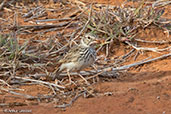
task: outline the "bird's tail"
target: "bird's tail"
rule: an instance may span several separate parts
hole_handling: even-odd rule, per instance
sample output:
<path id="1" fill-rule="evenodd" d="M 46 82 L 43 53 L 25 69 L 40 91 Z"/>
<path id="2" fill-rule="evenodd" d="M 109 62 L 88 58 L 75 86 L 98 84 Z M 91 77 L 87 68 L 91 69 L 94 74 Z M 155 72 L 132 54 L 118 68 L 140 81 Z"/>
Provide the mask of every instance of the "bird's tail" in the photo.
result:
<path id="1" fill-rule="evenodd" d="M 60 68 L 58 68 L 53 72 L 52 76 L 52 80 L 55 80 L 56 78 L 59 79 L 59 74 L 61 73 Z"/>

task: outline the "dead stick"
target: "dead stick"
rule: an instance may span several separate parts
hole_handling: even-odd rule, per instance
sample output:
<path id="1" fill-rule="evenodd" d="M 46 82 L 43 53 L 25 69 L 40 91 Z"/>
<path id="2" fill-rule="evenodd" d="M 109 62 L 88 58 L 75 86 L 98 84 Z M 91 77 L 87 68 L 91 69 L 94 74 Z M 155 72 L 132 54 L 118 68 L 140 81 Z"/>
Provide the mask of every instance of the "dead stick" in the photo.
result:
<path id="1" fill-rule="evenodd" d="M 71 106 L 73 103 L 74 102 L 81 96 L 87 92 L 85 90 L 84 92 L 77 95 L 67 104 L 57 105 L 56 104 L 55 108 L 65 108 Z"/>
<path id="2" fill-rule="evenodd" d="M 46 82 L 44 81 L 31 79 L 19 77 L 15 76 L 14 78 L 18 79 L 27 80 L 28 81 L 40 83 L 52 86 L 62 89 L 65 89 L 65 87 L 52 83 Z"/>
<path id="3" fill-rule="evenodd" d="M 158 44 L 162 44 L 171 43 L 171 41 L 150 41 L 139 39 L 134 39 L 137 41 L 145 43 L 151 43 Z"/>
<path id="4" fill-rule="evenodd" d="M 146 61 L 142 61 L 138 62 L 128 65 L 123 66 L 118 68 L 112 68 L 113 71 L 122 70 L 128 69 L 128 68 L 141 65 L 149 63 L 153 61 L 160 60 L 158 59 L 163 59 L 171 56 L 171 53 L 167 54 L 151 59 Z"/>
<path id="5" fill-rule="evenodd" d="M 0 89 L 9 93 L 21 96 L 23 96 L 28 99 L 35 99 L 36 97 L 29 95 L 15 92 L 4 88 L 0 88 Z"/>
<path id="6" fill-rule="evenodd" d="M 33 30 L 42 29 L 47 29 L 52 28 L 63 27 L 69 24 L 68 22 L 64 22 L 62 23 L 51 25 L 35 25 L 21 26 L 15 26 L 10 29 L 13 30 L 17 30 L 22 28 L 23 29 L 35 29 Z"/>

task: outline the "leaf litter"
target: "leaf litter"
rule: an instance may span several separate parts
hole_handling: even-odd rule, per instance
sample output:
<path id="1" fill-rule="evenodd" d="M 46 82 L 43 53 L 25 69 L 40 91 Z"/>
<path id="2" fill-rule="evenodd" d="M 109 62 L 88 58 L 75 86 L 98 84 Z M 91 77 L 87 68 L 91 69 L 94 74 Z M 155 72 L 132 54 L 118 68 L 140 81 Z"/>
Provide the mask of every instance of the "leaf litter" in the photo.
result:
<path id="1" fill-rule="evenodd" d="M 108 81 L 118 77 L 122 71 L 127 71 L 129 68 L 153 62 L 157 60 L 166 58 L 171 56 L 170 50 L 171 52 L 170 40 L 162 41 L 150 41 L 137 38 L 137 34 L 139 30 L 154 26 L 167 33 L 167 37 L 169 38 L 170 32 L 170 20 L 162 18 L 164 11 L 164 7 L 170 4 L 169 0 L 162 1 L 158 0 L 159 1 L 151 2 L 149 6 L 145 1 L 139 2 L 138 7 L 127 6 L 125 2 L 121 6 L 117 6 L 106 4 L 99 4 L 95 3 L 87 4 L 80 1 L 73 1 L 53 2 L 48 4 L 38 1 L 38 3 L 30 3 L 26 5 L 25 2 L 18 3 L 13 1 L 9 2 L 5 1 L 1 3 L 0 8 L 3 12 L 3 13 L 0 19 L 1 24 L 0 28 L 0 57 L 1 61 L 0 68 L 0 75 L 1 93 L 9 93 L 23 98 L 27 101 L 33 100 L 37 102 L 53 102 L 55 106 L 53 107 L 64 108 L 72 105 L 77 98 L 81 96 L 85 98 L 94 97 L 102 94 L 93 88 L 93 85 L 98 84 L 99 81 Z M 71 72 L 72 78 L 75 83 L 69 86 L 67 86 L 68 81 L 66 72 L 60 74 L 61 79 L 57 79 L 53 82 L 51 79 L 53 72 L 58 65 L 60 59 L 71 47 L 79 42 L 81 36 L 83 36 L 89 32 L 99 38 L 99 42 L 96 46 L 96 48 L 98 55 L 94 70 L 90 68 L 84 71 L 81 71 L 81 75 L 87 79 L 90 85 L 87 85 L 83 80 L 79 79 L 76 72 Z M 132 64 L 122 65 L 129 58 L 137 58 L 139 54 L 145 53 L 148 51 L 163 54 L 160 56 L 152 59 L 148 58 Z M 49 90 L 49 92 L 45 94 L 39 94 L 34 96 L 23 92 L 22 86 L 26 86 L 29 85 L 33 86 L 38 85 Z M 113 59 L 111 55 L 112 46 L 119 43 L 124 44 L 126 49 L 128 45 L 131 50 L 127 53 Z M 141 47 L 141 43 L 159 44 L 158 47 Z M 3 102 L 0 106 L 4 107 L 11 106 L 10 103 Z M 28 103 L 14 103 L 13 106 L 28 105 Z M 160 45 L 166 45 L 165 48 L 160 48 Z"/>

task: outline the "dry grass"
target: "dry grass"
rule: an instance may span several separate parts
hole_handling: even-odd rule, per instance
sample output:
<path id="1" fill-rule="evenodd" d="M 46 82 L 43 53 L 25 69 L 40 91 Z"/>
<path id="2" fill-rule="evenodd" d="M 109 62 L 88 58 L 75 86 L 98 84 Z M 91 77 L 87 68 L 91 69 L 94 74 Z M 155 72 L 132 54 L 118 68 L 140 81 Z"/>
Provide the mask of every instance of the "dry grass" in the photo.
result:
<path id="1" fill-rule="evenodd" d="M 171 56 L 170 52 L 167 56 L 162 56 L 156 59 L 146 60 L 129 65 L 123 66 L 120 65 L 136 50 L 138 51 L 169 52 L 171 47 L 167 47 L 159 50 L 157 47 L 151 48 L 140 47 L 137 42 L 149 42 L 147 41 L 137 40 L 136 36 L 138 31 L 146 28 L 150 26 L 155 26 L 160 28 L 164 31 L 167 31 L 170 36 L 170 28 L 166 25 L 170 23 L 169 19 L 164 21 L 161 17 L 164 12 L 164 7 L 171 3 L 167 1 L 159 1 L 153 2 L 149 7 L 145 2 L 141 2 L 137 8 L 124 6 L 126 5 L 117 6 L 93 4 L 87 5 L 81 2 L 77 3 L 72 2 L 72 6 L 66 2 L 47 5 L 39 2 L 38 5 L 32 4 L 26 5 L 22 3 L 5 3 L 1 4 L 1 9 L 4 11 L 3 18 L 0 18 L 1 22 L 0 45 L 0 58 L 1 62 L 0 67 L 0 77 L 1 91 L 22 96 L 28 100 L 33 99 L 37 101 L 47 99 L 51 102 L 54 101 L 57 106 L 54 107 L 66 107 L 71 105 L 79 96 L 84 95 L 84 97 L 95 96 L 99 94 L 93 90 L 92 85 L 97 83 L 99 80 L 98 76 L 102 76 L 106 78 L 109 78 L 118 76 L 118 71 L 127 69 L 131 67 L 151 62 L 151 61 L 160 59 Z M 90 85 L 86 85 L 82 80 L 73 76 L 73 80 L 75 81 L 76 85 L 69 87 L 66 86 L 68 80 L 65 73 L 61 73 L 62 80 L 51 81 L 51 76 L 61 56 L 66 53 L 71 46 L 79 42 L 79 37 L 90 32 L 100 39 L 100 41 L 96 48 L 99 54 L 97 62 L 105 63 L 106 60 L 110 61 L 110 48 L 116 43 L 122 43 L 127 44 L 134 50 L 129 53 L 120 57 L 118 57 L 120 62 L 118 62 L 111 64 L 99 65 L 96 70 L 85 71 L 81 72 L 90 83 Z M 25 94 L 21 94 L 20 92 L 14 92 L 20 90 L 13 87 L 15 85 L 23 86 L 21 85 L 27 85 L 35 84 L 39 84 L 48 88 L 51 90 L 50 94 L 42 96 L 33 96 Z M 105 57 L 100 57 L 100 53 L 105 52 Z M 53 14 L 55 18 L 49 19 Z M 73 13 L 67 13 L 70 9 Z M 71 100 L 68 105 L 65 102 Z M 165 41 L 165 43 L 170 43 L 170 41 Z M 75 73 L 70 73 L 73 75 L 78 75 Z M 155 41 L 150 43 L 156 43 Z"/>

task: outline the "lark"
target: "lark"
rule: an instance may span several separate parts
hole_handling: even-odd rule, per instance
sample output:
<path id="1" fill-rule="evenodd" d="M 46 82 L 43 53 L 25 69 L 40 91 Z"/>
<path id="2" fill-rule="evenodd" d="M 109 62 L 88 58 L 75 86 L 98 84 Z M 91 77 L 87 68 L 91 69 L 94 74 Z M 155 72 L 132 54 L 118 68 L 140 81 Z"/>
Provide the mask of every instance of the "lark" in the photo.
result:
<path id="1" fill-rule="evenodd" d="M 97 42 L 97 38 L 91 34 L 86 34 L 85 36 L 81 38 L 80 43 L 79 45 L 75 46 L 72 47 L 60 61 L 59 59 L 59 66 L 55 72 L 55 74 L 53 78 L 53 80 L 57 78 L 62 71 L 66 70 L 67 74 L 69 78 L 69 83 L 70 85 L 72 81 L 71 79 L 70 72 L 72 71 L 81 72 L 79 71 L 92 65 L 93 65 L 96 59 L 96 50 L 94 48 L 94 44 L 98 43 Z M 85 77 L 84 79 L 80 74 L 78 75 L 82 77 L 80 78 L 82 78 L 86 81 Z"/>

